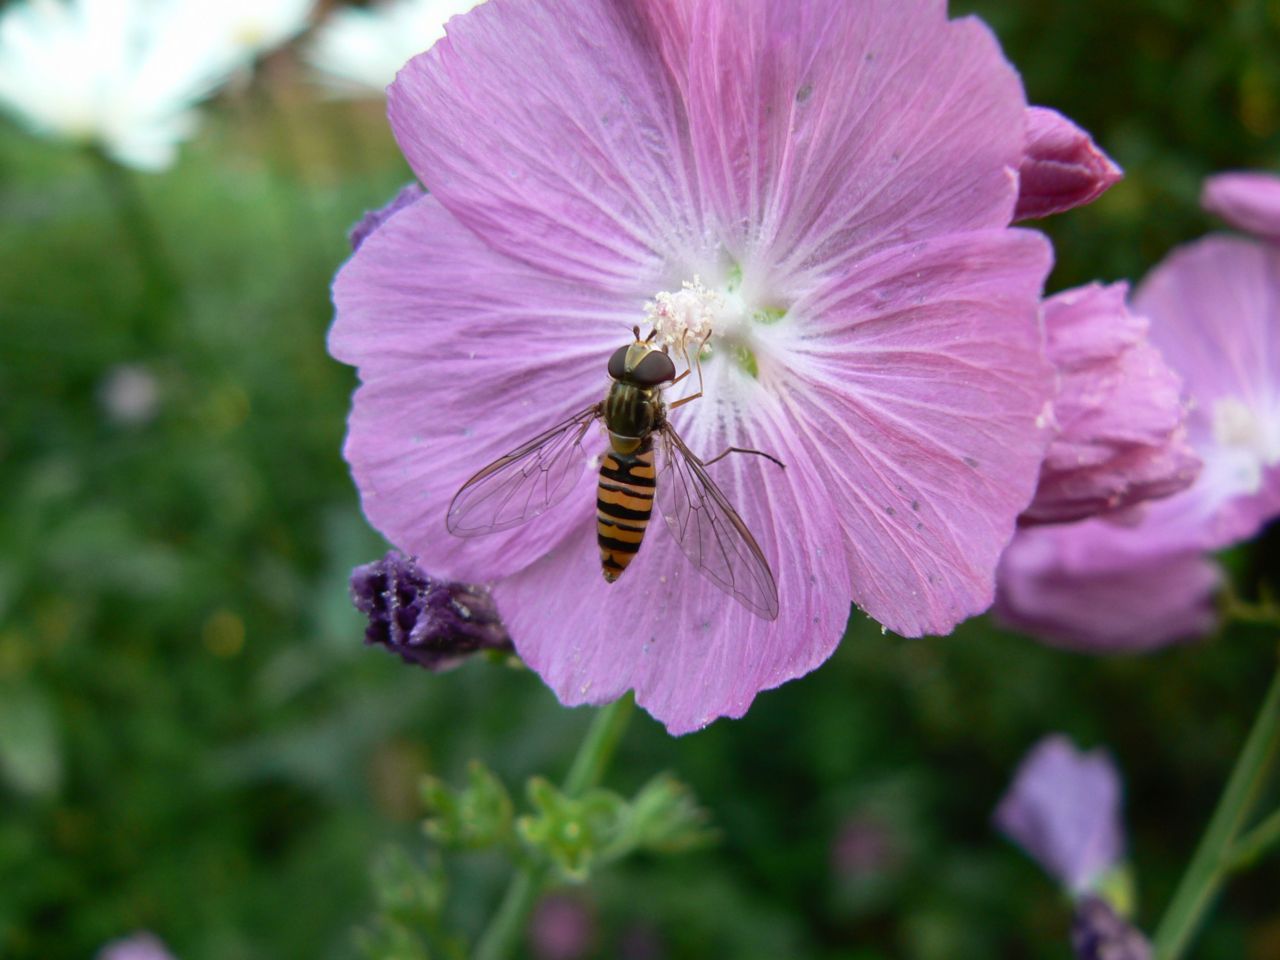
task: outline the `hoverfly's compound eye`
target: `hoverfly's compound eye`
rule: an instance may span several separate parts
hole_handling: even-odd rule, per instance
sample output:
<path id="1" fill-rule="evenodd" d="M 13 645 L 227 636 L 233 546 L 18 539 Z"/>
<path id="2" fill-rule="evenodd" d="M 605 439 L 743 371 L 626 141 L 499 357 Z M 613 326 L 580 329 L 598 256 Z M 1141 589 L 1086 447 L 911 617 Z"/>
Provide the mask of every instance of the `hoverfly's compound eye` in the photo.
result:
<path id="1" fill-rule="evenodd" d="M 611 378 L 620 381 L 627 377 L 626 366 L 626 359 L 630 346 L 621 346 L 611 356 L 608 363 L 608 373 Z"/>
<path id="2" fill-rule="evenodd" d="M 631 372 L 628 379 L 641 386 L 650 387 L 673 380 L 676 375 L 674 363 L 668 355 L 660 351 L 655 350 L 646 354 Z"/>

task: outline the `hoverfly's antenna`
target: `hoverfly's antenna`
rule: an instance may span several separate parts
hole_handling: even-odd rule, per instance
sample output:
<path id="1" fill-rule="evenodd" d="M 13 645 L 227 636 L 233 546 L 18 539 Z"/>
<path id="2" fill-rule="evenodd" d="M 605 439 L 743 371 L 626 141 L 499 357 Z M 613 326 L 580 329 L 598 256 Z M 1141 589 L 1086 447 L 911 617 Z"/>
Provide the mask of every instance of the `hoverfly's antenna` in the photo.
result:
<path id="1" fill-rule="evenodd" d="M 637 342 L 640 342 L 640 329 L 639 325 L 635 325 L 632 329 L 634 338 Z"/>

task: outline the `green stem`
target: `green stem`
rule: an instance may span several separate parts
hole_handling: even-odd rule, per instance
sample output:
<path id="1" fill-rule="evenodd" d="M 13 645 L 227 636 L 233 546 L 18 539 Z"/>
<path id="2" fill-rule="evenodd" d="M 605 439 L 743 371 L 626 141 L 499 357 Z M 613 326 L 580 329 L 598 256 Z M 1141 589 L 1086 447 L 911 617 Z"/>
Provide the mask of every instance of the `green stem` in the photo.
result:
<path id="1" fill-rule="evenodd" d="M 88 152 L 102 186 L 112 205 L 122 233 L 133 250 L 144 282 L 145 294 L 135 322 L 135 332 L 142 341 L 153 341 L 165 322 L 165 316 L 177 303 L 180 290 L 177 274 L 165 251 L 158 231 L 151 217 L 133 176 L 99 149 L 91 147 Z"/>
<path id="2" fill-rule="evenodd" d="M 1177 960 L 1184 953 L 1231 872 L 1233 847 L 1240 829 L 1253 807 L 1280 738 L 1280 674 L 1279 670 L 1273 680 L 1208 826 L 1156 931 L 1154 942 L 1156 960 Z"/>
<path id="3" fill-rule="evenodd" d="M 1280 843 L 1280 810 L 1277 810 L 1256 826 L 1239 838 L 1231 851 L 1227 868 L 1232 872 L 1237 872 L 1252 865 L 1274 846 Z"/>
<path id="4" fill-rule="evenodd" d="M 479 941 L 472 960 L 504 960 L 512 955 L 523 931 L 526 919 L 550 872 L 546 863 L 536 862 L 520 867 L 512 879 L 497 911 Z M 563 786 L 564 792 L 570 796 L 577 796 L 598 785 L 624 733 L 634 709 L 633 697 L 628 694 L 597 711 L 577 752 Z"/>

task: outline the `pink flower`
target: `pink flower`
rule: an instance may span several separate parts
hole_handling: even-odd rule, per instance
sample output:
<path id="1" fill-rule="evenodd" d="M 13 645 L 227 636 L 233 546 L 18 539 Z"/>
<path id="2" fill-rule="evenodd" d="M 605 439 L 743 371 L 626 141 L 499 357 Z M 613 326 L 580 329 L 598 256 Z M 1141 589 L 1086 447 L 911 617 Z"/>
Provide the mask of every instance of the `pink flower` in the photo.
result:
<path id="1" fill-rule="evenodd" d="M 1068 522 L 1120 509 L 1146 500 L 1163 497 L 1189 486 L 1199 472 L 1199 460 L 1186 444 L 1180 380 L 1147 339 L 1148 322 L 1128 310 L 1124 283 L 1105 287 L 1095 284 L 1057 294 L 1044 303 L 1048 356 L 1059 372 L 1058 392 L 1054 402 L 1055 437 L 1046 456 L 1034 502 L 1021 518 L 1023 524 Z"/>
<path id="2" fill-rule="evenodd" d="M 1021 185 L 1015 219 L 1037 218 L 1064 211 L 1093 201 L 1123 177 L 1123 172 L 1092 140 L 1087 133 L 1056 111 L 1041 107 L 1031 107 L 1028 112 L 1027 147 L 1020 171 Z"/>
<path id="3" fill-rule="evenodd" d="M 389 116 L 402 149 L 429 194 L 388 217 L 337 276 L 331 352 L 361 372 L 345 449 L 372 524 L 442 578 L 494 582 L 494 596 L 520 654 L 568 704 L 607 702 L 633 687 L 638 701 L 676 733 L 697 729 L 721 715 L 741 716 L 758 692 L 810 671 L 828 657 L 844 632 L 850 600 L 900 634 L 942 633 L 991 604 L 996 563 L 1032 493 L 1047 439 L 1043 416 L 1053 383 L 1042 355 L 1036 303 L 1051 253 L 1041 235 L 1011 229 L 1025 142 L 1026 106 L 1020 83 L 986 26 L 970 18 L 949 23 L 938 0 L 739 0 L 491 0 L 451 23 L 448 37 L 404 68 L 389 92 Z M 693 451 L 708 459 L 731 445 L 766 450 L 786 463 L 785 471 L 759 457 L 731 456 L 708 469 L 758 540 L 776 575 L 781 610 L 775 621 L 756 616 L 701 577 L 660 522 L 652 525 L 637 558 L 617 584 L 603 580 L 595 541 L 594 471 L 587 468 L 564 504 L 516 529 L 464 541 L 444 531 L 451 497 L 474 471 L 604 396 L 606 361 L 662 293 L 684 296 L 688 282 L 712 331 L 703 398 L 673 412 L 672 421 Z M 594 429 L 585 442 L 594 455 L 606 444 Z"/>
<path id="4" fill-rule="evenodd" d="M 1216 621 L 1211 599 L 1221 579 L 1216 567 L 1202 555 L 1246 540 L 1280 513 L 1280 322 L 1280 247 L 1235 237 L 1212 236 L 1174 251 L 1141 285 L 1134 307 L 1151 319 L 1151 339 L 1182 378 L 1189 401 L 1187 440 L 1205 465 L 1195 482 L 1183 492 L 1145 505 L 1115 522 L 1101 520 L 1021 532 L 1001 562 L 999 611 L 1007 621 L 1053 641 L 1095 651 L 1143 649 L 1209 632 Z"/>
<path id="5" fill-rule="evenodd" d="M 1261 172 L 1236 172 L 1216 175 L 1207 179 L 1202 190 L 1201 203 L 1205 209 L 1218 215 L 1234 227 L 1275 242 L 1280 242 L 1280 177 Z"/>

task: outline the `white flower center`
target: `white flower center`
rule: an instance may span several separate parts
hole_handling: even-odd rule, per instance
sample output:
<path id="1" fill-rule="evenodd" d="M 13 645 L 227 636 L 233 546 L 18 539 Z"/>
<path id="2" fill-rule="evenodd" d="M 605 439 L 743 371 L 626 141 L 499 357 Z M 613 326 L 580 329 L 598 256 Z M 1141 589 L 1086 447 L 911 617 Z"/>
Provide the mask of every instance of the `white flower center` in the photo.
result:
<path id="1" fill-rule="evenodd" d="M 661 291 L 645 305 L 646 318 L 656 331 L 658 340 L 678 351 L 710 341 L 726 304 L 725 296 L 705 287 L 696 275 L 692 281 L 685 281 L 678 292 Z"/>
<path id="2" fill-rule="evenodd" d="M 1280 462 L 1280 422 L 1270 421 L 1235 396 L 1217 400 L 1212 409 L 1212 425 L 1213 437 L 1218 449 L 1206 457 L 1216 480 L 1233 494 L 1256 493 L 1261 487 L 1264 470 Z"/>
<path id="3" fill-rule="evenodd" d="M 233 33 L 233 42 L 239 47 L 250 50 L 255 50 L 265 43 L 268 33 L 267 23 L 261 19 L 247 18 L 237 24 Z"/>
<path id="4" fill-rule="evenodd" d="M 698 276 L 683 282 L 680 291 L 661 291 L 645 305 L 646 319 L 654 328 L 659 343 L 669 346 L 674 355 L 700 356 L 705 360 L 718 353 L 735 359 L 742 370 L 756 378 L 759 374 L 756 352 L 760 344 L 758 334 L 760 324 L 774 324 L 785 316 L 785 310 L 777 308 L 756 308 L 743 297 L 740 274 L 734 269 L 720 289 L 707 288 Z"/>

